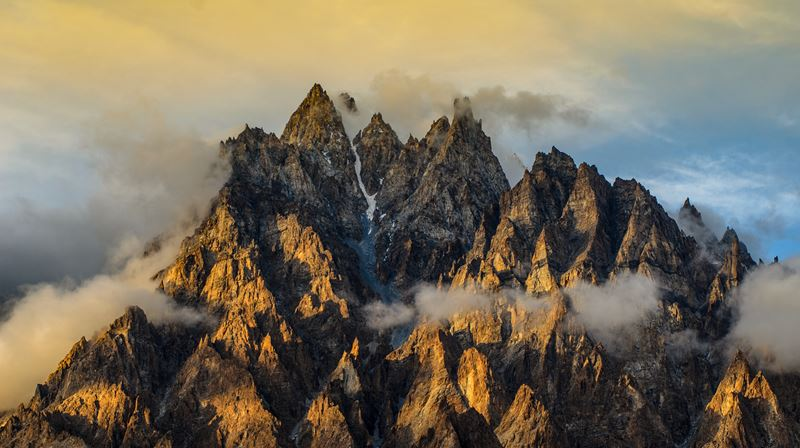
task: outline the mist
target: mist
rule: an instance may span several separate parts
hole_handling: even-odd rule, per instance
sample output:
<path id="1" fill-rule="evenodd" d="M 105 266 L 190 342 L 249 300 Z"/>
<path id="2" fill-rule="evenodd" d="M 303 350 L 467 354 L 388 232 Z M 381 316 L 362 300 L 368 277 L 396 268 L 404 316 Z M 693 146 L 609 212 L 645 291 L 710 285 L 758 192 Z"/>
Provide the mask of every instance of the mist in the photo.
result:
<path id="1" fill-rule="evenodd" d="M 525 166 L 517 152 L 530 153 L 534 143 L 544 132 L 552 133 L 555 128 L 585 128 L 594 125 L 594 117 L 588 107 L 563 95 L 548 93 L 537 93 L 524 90 L 510 92 L 504 85 L 485 86 L 469 89 L 425 75 L 413 75 L 397 70 L 381 72 L 373 78 L 367 91 L 354 93 L 357 110 L 350 106 L 351 93 L 344 93 L 333 98 L 342 114 L 348 133 L 351 137 L 366 125 L 374 112 L 381 112 L 385 120 L 391 125 L 403 142 L 410 133 L 420 139 L 426 133 L 434 120 L 442 116 L 453 117 L 453 99 L 466 96 L 470 98 L 475 117 L 482 120 L 484 130 L 492 139 L 494 152 L 500 161 L 512 185 L 522 176 Z"/>
<path id="2" fill-rule="evenodd" d="M 184 232 L 164 241 L 159 252 L 146 256 L 129 256 L 123 261 L 124 253 L 142 253 L 144 242 L 129 240 L 118 249 L 117 260 L 123 265 L 115 273 L 100 274 L 81 282 L 44 283 L 26 287 L 24 296 L 16 300 L 8 316 L 0 325 L 0 409 L 9 409 L 30 398 L 37 383 L 41 383 L 81 337 L 90 338 L 123 313 L 127 307 L 134 305 L 141 307 L 152 323 L 180 322 L 189 325 L 207 324 L 211 321 L 210 317 L 194 309 L 179 306 L 170 298 L 157 291 L 152 276 L 174 259 Z"/>
<path id="3" fill-rule="evenodd" d="M 84 185 L 90 193 L 82 198 L 72 198 L 52 206 L 21 197 L 0 216 L 0 294 L 5 295 L 0 337 L 0 408 L 8 408 L 30 398 L 36 384 L 41 383 L 80 337 L 90 338 L 133 305 L 141 307 L 152 322 L 182 322 L 193 326 L 208 319 L 194 310 L 176 306 L 173 300 L 158 292 L 151 276 L 173 261 L 180 242 L 207 212 L 212 199 L 229 176 L 229 167 L 219 156 L 219 144 L 168 121 L 155 103 L 143 101 L 130 107 L 109 112 L 83 126 L 80 148 L 73 149 L 85 163 L 85 177 L 73 180 L 76 186 Z M 145 257 L 144 248 L 156 237 L 162 249 Z"/>
<path id="4" fill-rule="evenodd" d="M 117 247 L 126 239 L 151 239 L 168 229 L 196 220 L 206 212 L 211 200 L 228 177 L 229 169 L 219 155 L 219 143 L 208 141 L 195 132 L 171 123 L 161 114 L 156 103 L 142 101 L 127 108 L 109 112 L 84 125 L 79 146 L 71 150 L 82 163 L 82 172 L 73 174 L 70 184 L 71 188 L 87 191 L 86 195 L 50 202 L 18 196 L 0 214 L 0 298 L 19 295 L 21 285 L 43 282 L 60 282 L 66 279 L 84 280 L 99 272 L 108 272 L 110 259 Z M 53 171 L 52 160 L 45 158 L 39 161 L 43 172 Z"/>
<path id="5" fill-rule="evenodd" d="M 761 266 L 750 272 L 740 287 L 731 297 L 737 319 L 728 338 L 730 347 L 737 346 L 749 352 L 751 357 L 763 368 L 778 371 L 800 371 L 800 334 L 798 330 L 800 326 L 800 258 L 792 258 L 781 263 Z"/>
<path id="6" fill-rule="evenodd" d="M 388 303 L 382 302 L 373 302 L 365 306 L 364 310 L 368 326 L 373 329 L 380 331 L 419 322 L 441 322 L 446 321 L 459 314 L 479 310 L 489 311 L 493 305 L 500 303 L 518 306 L 528 311 L 541 309 L 550 305 L 547 299 L 526 295 L 524 291 L 513 289 L 504 289 L 495 293 L 483 293 L 461 288 L 453 288 L 445 289 L 430 285 L 424 284 L 414 288 L 414 299 L 412 304 L 397 302 Z"/>
<path id="7" fill-rule="evenodd" d="M 630 273 L 625 273 L 599 286 L 583 282 L 565 290 L 570 299 L 572 317 L 586 328 L 587 332 L 594 338 L 603 343 L 606 348 L 612 351 L 622 350 L 628 347 L 633 339 L 636 327 L 659 308 L 658 284 L 650 278 Z"/>

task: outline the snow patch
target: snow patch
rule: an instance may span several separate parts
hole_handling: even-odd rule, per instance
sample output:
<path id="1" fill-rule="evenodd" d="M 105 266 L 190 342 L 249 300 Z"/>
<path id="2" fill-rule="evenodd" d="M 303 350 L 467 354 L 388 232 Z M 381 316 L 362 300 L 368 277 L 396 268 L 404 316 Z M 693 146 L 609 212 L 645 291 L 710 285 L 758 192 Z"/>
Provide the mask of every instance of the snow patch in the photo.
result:
<path id="1" fill-rule="evenodd" d="M 367 219 L 370 223 L 370 227 L 368 233 L 372 233 L 372 224 L 371 226 L 372 217 L 376 208 L 376 202 L 375 198 L 377 194 L 368 195 L 361 174 L 361 169 L 362 165 L 360 157 L 354 146 L 352 146 L 355 157 L 355 169 L 359 187 L 367 202 L 368 206 L 365 212 Z"/>

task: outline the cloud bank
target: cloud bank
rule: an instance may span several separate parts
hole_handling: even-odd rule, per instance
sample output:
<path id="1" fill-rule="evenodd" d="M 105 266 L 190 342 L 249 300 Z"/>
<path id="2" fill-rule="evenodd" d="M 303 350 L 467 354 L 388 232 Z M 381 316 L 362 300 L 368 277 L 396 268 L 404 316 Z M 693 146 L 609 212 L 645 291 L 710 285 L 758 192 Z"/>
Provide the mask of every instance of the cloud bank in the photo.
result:
<path id="1" fill-rule="evenodd" d="M 160 251 L 146 257 L 137 256 L 128 258 L 116 273 L 102 274 L 80 283 L 40 284 L 28 287 L 25 296 L 17 300 L 6 319 L 0 325 L 0 409 L 9 409 L 30 398 L 36 384 L 41 383 L 80 337 L 90 338 L 123 313 L 128 306 L 137 305 L 143 309 L 152 323 L 179 322 L 189 325 L 208 323 L 210 317 L 193 309 L 177 306 L 172 299 L 156 291 L 156 285 L 151 279 L 153 274 L 168 264 L 176 253 L 181 238 L 173 237 L 164 243 Z M 143 245 L 129 241 L 122 250 L 127 251 L 135 245 L 141 252 Z"/>
<path id="2" fill-rule="evenodd" d="M 602 285 L 598 286 L 583 282 L 564 290 L 570 299 L 569 316 L 585 328 L 595 338 L 603 342 L 606 347 L 612 350 L 622 347 L 624 342 L 631 339 L 637 326 L 659 308 L 658 284 L 647 277 L 626 273 Z M 540 309 L 551 305 L 549 299 L 532 297 L 521 290 L 505 289 L 495 294 L 476 292 L 459 288 L 443 289 L 428 285 L 417 287 L 412 304 L 375 302 L 365 306 L 365 316 L 369 327 L 379 331 L 423 321 L 445 321 L 458 314 L 478 310 L 488 310 L 497 303 L 513 304 L 529 310 Z"/>

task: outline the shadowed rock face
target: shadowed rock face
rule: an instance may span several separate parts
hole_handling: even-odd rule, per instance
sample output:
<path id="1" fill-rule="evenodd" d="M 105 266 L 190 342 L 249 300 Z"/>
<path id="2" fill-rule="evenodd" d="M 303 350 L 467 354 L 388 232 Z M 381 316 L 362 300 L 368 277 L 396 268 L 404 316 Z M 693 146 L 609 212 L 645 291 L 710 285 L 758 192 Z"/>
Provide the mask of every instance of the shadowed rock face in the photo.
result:
<path id="1" fill-rule="evenodd" d="M 390 125 L 384 122 L 381 113 L 376 113 L 372 118 L 369 124 L 354 137 L 354 146 L 361 159 L 361 176 L 366 188 L 366 194 L 375 195 L 382 187 L 389 169 L 400 156 L 403 150 L 403 145 Z"/>
<path id="2" fill-rule="evenodd" d="M 728 363 L 724 339 L 733 319 L 728 298 L 755 264 L 732 229 L 720 239 L 703 230 L 701 214 L 687 201 L 681 219 L 691 219 L 695 237 L 687 236 L 644 186 L 633 180 L 608 181 L 592 166 L 580 164 L 556 149 L 537 155 L 533 165 L 511 189 L 467 99 L 455 101 L 453 118 L 438 118 L 424 137 L 402 143 L 379 113 L 351 142 L 327 93 L 316 84 L 289 120 L 281 137 L 250 127 L 221 144 L 221 154 L 231 160 L 232 176 L 216 197 L 211 212 L 181 246 L 174 262 L 155 275 L 161 289 L 176 302 L 211 314 L 213 324 L 188 328 L 177 324 L 153 325 L 141 309 L 132 308 L 90 340 L 80 339 L 28 402 L 0 417 L 0 446 L 225 446 L 548 447 L 797 446 L 800 380 L 793 374 L 754 372 L 741 352 Z M 573 317 L 570 298 L 561 290 L 581 282 L 602 285 L 630 272 L 654 279 L 659 285 L 659 306 L 645 320 L 619 330 L 628 338 L 625 346 L 611 351 Z M 392 296 L 409 301 L 419 283 L 438 283 L 441 289 L 476 291 L 492 299 L 489 307 L 460 311 L 440 321 L 422 318 L 401 331 L 374 331 L 365 305 Z M 681 345 L 670 342 L 684 334 L 696 334 L 702 343 Z M 375 199 L 375 212 L 369 217 L 365 194 Z M 508 288 L 525 298 L 509 300 Z M 362 255 L 375 253 L 374 265 Z"/>
<path id="3" fill-rule="evenodd" d="M 451 276 L 457 262 L 472 246 L 474 235 L 485 215 L 495 207 L 501 194 L 509 189 L 508 184 L 498 160 L 491 150 L 490 139 L 483 133 L 480 122 L 474 119 L 468 100 L 464 99 L 455 102 L 456 113 L 451 125 L 445 116 L 435 121 L 422 142 L 411 141 L 401 150 L 401 154 L 390 164 L 382 187 L 377 196 L 377 213 L 376 258 L 378 275 L 383 281 L 392 280 L 403 288 L 420 281 L 434 282 Z"/>

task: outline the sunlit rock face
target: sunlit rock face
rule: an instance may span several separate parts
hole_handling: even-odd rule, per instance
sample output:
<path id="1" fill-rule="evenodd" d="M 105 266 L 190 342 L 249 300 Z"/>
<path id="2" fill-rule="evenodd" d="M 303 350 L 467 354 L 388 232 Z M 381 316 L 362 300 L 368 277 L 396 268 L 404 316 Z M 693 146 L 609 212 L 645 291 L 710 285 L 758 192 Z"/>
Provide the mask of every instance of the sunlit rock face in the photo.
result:
<path id="1" fill-rule="evenodd" d="M 251 127 L 221 143 L 221 156 L 229 159 L 233 172 L 206 217 L 183 243 L 173 262 L 154 275 L 159 288 L 178 305 L 196 308 L 210 317 L 203 325 L 153 324 L 142 310 L 133 307 L 90 339 L 79 340 L 27 403 L 5 413 L 0 421 L 0 446 L 323 447 L 335 446 L 374 447 L 725 447 L 798 446 L 800 380 L 795 373 L 760 371 L 726 339 L 734 318 L 731 296 L 755 265 L 733 229 L 719 239 L 708 232 L 687 236 L 644 186 L 634 180 L 608 180 L 593 166 L 578 163 L 557 148 L 539 155 L 517 184 L 510 186 L 467 99 L 455 100 L 453 116 L 436 119 L 425 136 L 402 142 L 379 113 L 351 141 L 327 92 L 315 84 L 279 136 Z M 639 318 L 599 333 L 576 310 L 570 287 L 599 288 L 632 276 L 651 280 L 658 300 Z M 375 301 L 404 310 L 405 319 L 374 315 Z M 680 213 L 697 229 L 704 228 L 701 215 L 688 201 Z"/>

